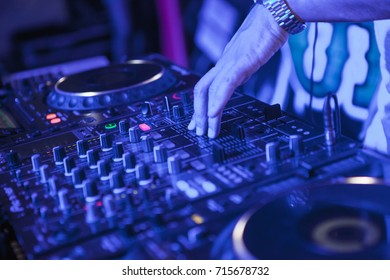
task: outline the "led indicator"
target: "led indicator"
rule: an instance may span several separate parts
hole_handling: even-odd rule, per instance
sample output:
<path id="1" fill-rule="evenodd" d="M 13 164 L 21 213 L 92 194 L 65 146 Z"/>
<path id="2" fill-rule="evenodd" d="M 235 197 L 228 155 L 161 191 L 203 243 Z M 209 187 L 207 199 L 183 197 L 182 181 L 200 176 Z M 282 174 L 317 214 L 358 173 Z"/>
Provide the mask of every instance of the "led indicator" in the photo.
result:
<path id="1" fill-rule="evenodd" d="M 114 129 L 118 126 L 117 125 L 116 123 L 110 123 L 105 125 L 105 129 L 110 130 L 110 129 Z"/>
<path id="2" fill-rule="evenodd" d="M 49 113 L 51 114 L 47 114 L 46 117 L 47 120 L 51 120 L 57 118 L 57 115 L 54 113 Z"/>
<path id="3" fill-rule="evenodd" d="M 140 124 L 139 123 L 139 128 L 143 131 L 147 131 L 151 130 L 151 127 L 148 125 L 144 123 Z"/>
<path id="4" fill-rule="evenodd" d="M 51 119 L 50 122 L 52 124 L 57 124 L 61 122 L 61 119 L 59 118 L 53 118 L 55 119 Z"/>
<path id="5" fill-rule="evenodd" d="M 174 93 L 172 96 L 174 100 L 181 100 L 181 98 L 179 94 L 178 93 Z"/>
<path id="6" fill-rule="evenodd" d="M 204 218 L 201 216 L 197 214 L 193 214 L 191 217 L 193 221 L 197 224 L 201 224 L 204 223 Z"/>

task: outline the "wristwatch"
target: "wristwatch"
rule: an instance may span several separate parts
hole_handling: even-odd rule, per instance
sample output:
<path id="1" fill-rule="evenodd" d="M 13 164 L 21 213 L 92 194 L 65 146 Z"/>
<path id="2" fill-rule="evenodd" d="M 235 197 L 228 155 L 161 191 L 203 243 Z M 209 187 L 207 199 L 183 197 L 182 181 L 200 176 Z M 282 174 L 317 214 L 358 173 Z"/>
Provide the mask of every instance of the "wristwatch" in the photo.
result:
<path id="1" fill-rule="evenodd" d="M 306 23 L 299 19 L 297 15 L 294 14 L 288 5 L 285 0 L 254 0 L 254 4 L 261 4 L 267 8 L 273 16 L 278 24 L 286 31 L 291 34 L 296 34 L 302 31 L 306 28 Z"/>

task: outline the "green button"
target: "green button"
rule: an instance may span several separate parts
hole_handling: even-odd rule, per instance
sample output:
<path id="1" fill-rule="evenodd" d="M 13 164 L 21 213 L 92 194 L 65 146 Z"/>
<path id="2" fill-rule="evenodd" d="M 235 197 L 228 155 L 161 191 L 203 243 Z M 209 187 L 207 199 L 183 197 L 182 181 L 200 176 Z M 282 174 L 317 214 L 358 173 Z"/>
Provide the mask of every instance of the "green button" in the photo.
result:
<path id="1" fill-rule="evenodd" d="M 105 125 L 105 129 L 109 130 L 112 129 L 116 128 L 117 126 L 117 124 L 115 123 L 109 123 Z"/>

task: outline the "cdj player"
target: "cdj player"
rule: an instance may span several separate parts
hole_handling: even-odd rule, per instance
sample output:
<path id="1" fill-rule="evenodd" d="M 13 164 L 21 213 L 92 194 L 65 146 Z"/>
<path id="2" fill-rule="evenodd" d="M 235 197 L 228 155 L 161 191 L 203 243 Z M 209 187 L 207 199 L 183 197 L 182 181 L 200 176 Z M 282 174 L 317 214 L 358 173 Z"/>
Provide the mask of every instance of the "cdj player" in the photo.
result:
<path id="1" fill-rule="evenodd" d="M 339 134 L 337 126 L 337 101 L 329 97 L 324 107 L 324 127 L 318 127 L 282 111 L 278 104 L 266 104 L 236 91 L 223 112 L 221 135 L 213 140 L 186 130 L 193 112 L 193 87 L 199 76 L 168 61 L 162 56 L 153 54 L 119 64 L 111 64 L 104 58 L 98 57 L 12 74 L 4 77 L 0 113 L 0 219 L 2 258 L 33 259 L 240 259 L 389 259 L 390 189 L 385 177 L 389 161 L 386 157 L 361 148 L 360 143 Z"/>

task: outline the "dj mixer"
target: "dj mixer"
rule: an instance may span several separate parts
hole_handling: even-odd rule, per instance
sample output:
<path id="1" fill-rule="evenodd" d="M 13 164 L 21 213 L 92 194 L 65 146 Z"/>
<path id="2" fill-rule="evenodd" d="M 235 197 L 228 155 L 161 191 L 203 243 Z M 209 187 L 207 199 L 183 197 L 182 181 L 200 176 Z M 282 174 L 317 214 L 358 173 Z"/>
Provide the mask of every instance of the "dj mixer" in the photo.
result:
<path id="1" fill-rule="evenodd" d="M 240 258 L 283 259 L 367 259 L 390 258 L 388 239 L 390 204 L 390 190 L 385 176 L 389 158 L 362 148 L 360 143 L 341 135 L 338 127 L 337 100 L 329 95 L 324 107 L 324 126 L 319 127 L 281 110 L 280 104 L 267 104 L 236 91 L 223 112 L 221 134 L 215 140 L 186 129 L 193 112 L 193 87 L 200 76 L 157 55 L 153 54 L 114 65 L 101 56 L 12 74 L 2 78 L 0 117 L 0 192 L 2 258 L 23 259 L 236 259 Z"/>

